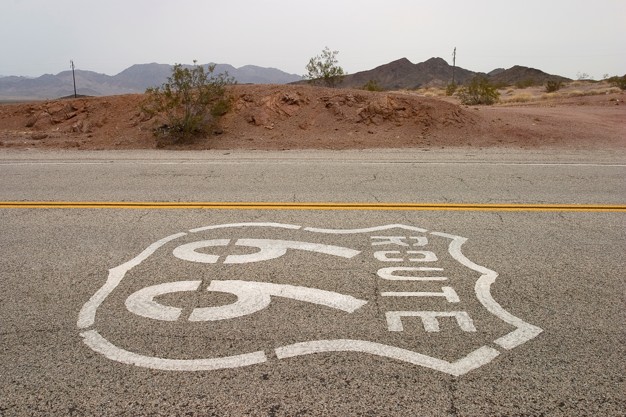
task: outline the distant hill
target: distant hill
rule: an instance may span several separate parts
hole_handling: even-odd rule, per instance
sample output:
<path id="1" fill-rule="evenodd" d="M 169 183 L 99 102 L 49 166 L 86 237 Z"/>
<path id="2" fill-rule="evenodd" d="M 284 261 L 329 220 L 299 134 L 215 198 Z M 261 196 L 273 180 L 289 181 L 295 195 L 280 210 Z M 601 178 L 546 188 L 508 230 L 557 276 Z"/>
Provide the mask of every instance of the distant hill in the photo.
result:
<path id="1" fill-rule="evenodd" d="M 537 69 L 517 65 L 505 70 L 495 70 L 489 73 L 491 83 L 498 85 L 514 85 L 519 83 L 529 85 L 540 85 L 544 84 L 548 81 L 571 81 L 570 79 L 556 75 L 551 75 Z"/>
<path id="2" fill-rule="evenodd" d="M 453 67 L 441 58 L 432 58 L 424 62 L 416 64 L 411 63 L 407 58 L 403 58 L 367 71 L 359 72 L 345 77 L 341 86 L 359 88 L 371 80 L 377 81 L 378 85 L 387 90 L 394 89 L 412 89 L 420 87 L 435 86 L 444 86 L 451 82 L 452 78 Z M 455 67 L 455 79 L 457 83 L 462 83 L 473 77 L 476 73 L 459 67 Z"/>
<path id="3" fill-rule="evenodd" d="M 497 68 L 486 74 L 490 77 L 492 77 L 500 73 L 505 71 L 505 69 L 503 68 Z"/>
<path id="4" fill-rule="evenodd" d="M 144 92 L 146 88 L 160 85 L 167 81 L 167 77 L 171 75 L 172 65 L 151 63 L 134 65 L 113 76 L 111 76 L 90 71 L 79 70 L 75 71 L 78 94 L 97 96 Z M 72 71 L 64 71 L 56 75 L 46 74 L 36 78 L 14 76 L 0 77 L 0 98 L 57 98 L 73 94 Z M 224 64 L 216 64 L 215 74 L 226 72 L 239 83 L 266 84 L 284 84 L 300 80 L 300 75 L 290 74 L 274 68 L 267 68 L 249 65 L 239 68 Z"/>
<path id="5" fill-rule="evenodd" d="M 421 87 L 444 87 L 452 81 L 453 67 L 441 58 L 432 58 L 424 62 L 413 64 L 406 57 L 369 70 L 347 75 L 339 86 L 343 88 L 360 88 L 370 81 L 374 81 L 385 90 L 408 89 L 413 89 Z M 492 83 L 502 85 L 514 85 L 520 83 L 542 84 L 549 80 L 569 81 L 569 79 L 555 75 L 548 74 L 536 69 L 520 66 L 515 66 L 509 69 L 497 68 L 487 74 L 476 72 L 459 67 L 454 68 L 454 79 L 457 84 L 465 84 L 478 74 L 488 77 Z"/>

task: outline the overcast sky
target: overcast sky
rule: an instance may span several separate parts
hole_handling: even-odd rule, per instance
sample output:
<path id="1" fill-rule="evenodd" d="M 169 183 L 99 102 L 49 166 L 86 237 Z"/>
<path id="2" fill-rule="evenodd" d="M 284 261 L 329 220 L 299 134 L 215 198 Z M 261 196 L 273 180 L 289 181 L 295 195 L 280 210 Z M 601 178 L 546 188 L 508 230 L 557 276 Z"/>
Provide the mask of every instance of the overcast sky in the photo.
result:
<path id="1" fill-rule="evenodd" d="M 238 67 L 248 64 L 278 68 L 290 73 L 303 74 L 309 58 L 319 54 L 325 46 L 338 51 L 339 64 L 349 73 L 367 70 L 403 57 L 415 63 L 434 57 L 442 57 L 452 64 L 452 50 L 457 47 L 457 65 L 470 70 L 488 72 L 496 68 L 522 65 L 573 78 L 584 72 L 599 80 L 605 74 L 626 74 L 626 0 L 429 0 L 307 0 L 0 0 L 0 75 L 36 76 L 68 70 L 72 58 L 77 68 L 115 75 L 133 64 L 154 62 L 163 63 L 227 63 Z"/>

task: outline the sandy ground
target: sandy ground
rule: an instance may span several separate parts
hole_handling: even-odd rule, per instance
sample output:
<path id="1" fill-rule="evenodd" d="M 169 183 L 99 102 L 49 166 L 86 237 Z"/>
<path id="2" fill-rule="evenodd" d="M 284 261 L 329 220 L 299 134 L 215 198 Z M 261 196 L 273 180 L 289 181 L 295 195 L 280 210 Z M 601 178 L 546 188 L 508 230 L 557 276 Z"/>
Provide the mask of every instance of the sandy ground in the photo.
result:
<path id="1" fill-rule="evenodd" d="M 152 132 L 162 121 L 149 117 L 140 110 L 144 95 L 128 95 L 60 100 L 0 105 L 0 148 L 142 149 L 162 147 L 174 149 L 256 149 L 261 150 L 314 149 L 433 148 L 468 146 L 481 148 L 490 147 L 593 149 L 626 150 L 626 95 L 622 92 L 609 91 L 605 94 L 578 97 L 550 96 L 520 103 L 508 101 L 494 106 L 462 106 L 455 98 L 425 96 L 415 92 L 369 92 L 360 90 L 330 89 L 307 86 L 263 85 L 235 85 L 228 92 L 232 100 L 232 110 L 220 120 L 219 126 L 209 135 L 184 144 L 166 144 L 156 138 Z"/>

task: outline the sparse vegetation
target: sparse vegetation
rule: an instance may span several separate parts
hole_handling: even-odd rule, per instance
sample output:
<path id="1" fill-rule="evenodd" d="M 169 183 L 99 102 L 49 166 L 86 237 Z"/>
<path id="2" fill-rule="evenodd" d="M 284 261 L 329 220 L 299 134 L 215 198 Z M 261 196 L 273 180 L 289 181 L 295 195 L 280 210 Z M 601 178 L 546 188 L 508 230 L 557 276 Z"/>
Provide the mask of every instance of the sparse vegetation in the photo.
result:
<path id="1" fill-rule="evenodd" d="M 362 89 L 369 91 L 373 91 L 378 92 L 383 91 L 383 89 L 378 83 L 376 80 L 370 80 L 365 84 L 363 85 Z"/>
<path id="2" fill-rule="evenodd" d="M 610 88 L 601 88 L 585 90 L 575 90 L 569 91 L 563 94 L 564 97 L 580 97 L 591 96 L 611 94 L 620 92 L 619 88 L 612 87 Z"/>
<path id="3" fill-rule="evenodd" d="M 454 82 L 452 82 L 446 86 L 446 92 L 445 90 L 446 96 L 451 96 L 457 91 L 458 85 Z"/>
<path id="4" fill-rule="evenodd" d="M 560 90 L 563 84 L 561 81 L 553 80 L 548 80 L 545 84 L 545 91 L 548 93 L 556 92 L 556 91 Z"/>
<path id="5" fill-rule="evenodd" d="M 528 92 L 521 92 L 519 93 L 518 93 L 502 99 L 501 102 L 504 103 L 526 103 L 539 100 L 540 97 L 536 97 L 532 94 Z"/>
<path id="6" fill-rule="evenodd" d="M 204 134 L 214 125 L 219 117 L 227 113 L 230 108 L 230 102 L 226 96 L 225 86 L 234 83 L 234 79 L 225 74 L 212 75 L 215 69 L 215 65 L 210 65 L 206 71 L 203 66 L 199 65 L 194 60 L 194 66 L 190 68 L 177 64 L 173 67 L 172 74 L 162 86 L 146 89 L 146 99 L 142 105 L 142 110 L 150 116 L 158 116 L 163 117 L 165 123 L 155 131 L 157 135 L 179 141 Z"/>
<path id="7" fill-rule="evenodd" d="M 333 88 L 341 82 L 346 74 L 340 65 L 338 65 L 338 61 L 336 57 L 339 52 L 337 51 L 332 51 L 327 47 L 325 47 L 321 55 L 311 58 L 306 67 L 308 72 L 304 77 L 312 83 L 322 83 L 327 86 Z"/>
<path id="8" fill-rule="evenodd" d="M 622 90 L 626 90 L 626 75 L 622 75 L 624 76 L 614 76 L 607 79 L 607 80 L 612 86 L 620 88 Z"/>
<path id="9" fill-rule="evenodd" d="M 496 103 L 499 99 L 500 95 L 495 86 L 493 86 L 485 76 L 479 75 L 472 79 L 470 83 L 466 86 L 463 86 L 459 89 L 458 94 L 462 104 L 469 105 L 490 105 Z"/>
<path id="10" fill-rule="evenodd" d="M 511 88 L 501 91 L 501 96 L 499 102 L 503 104 L 517 104 L 535 102 L 549 100 L 558 100 L 602 95 L 606 95 L 620 93 L 621 91 L 617 86 L 611 85 L 607 80 L 591 83 L 588 81 L 582 81 L 562 82 L 558 90 L 550 92 L 547 91 L 547 85 L 543 88 L 535 87 L 524 89 L 519 89 Z"/>

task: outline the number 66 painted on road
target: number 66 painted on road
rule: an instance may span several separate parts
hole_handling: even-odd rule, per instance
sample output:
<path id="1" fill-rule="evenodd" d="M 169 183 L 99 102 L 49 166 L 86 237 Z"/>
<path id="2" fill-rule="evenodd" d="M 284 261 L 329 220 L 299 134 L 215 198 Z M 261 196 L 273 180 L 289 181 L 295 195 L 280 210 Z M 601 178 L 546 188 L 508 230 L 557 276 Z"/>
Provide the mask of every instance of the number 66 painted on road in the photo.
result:
<path id="1" fill-rule="evenodd" d="M 370 354 L 425 367 L 452 375 L 459 376 L 490 362 L 501 354 L 525 343 L 541 333 L 542 329 L 526 322 L 507 311 L 494 300 L 491 294 L 491 287 L 498 275 L 495 271 L 474 263 L 462 254 L 461 247 L 467 239 L 462 237 L 438 232 L 431 232 L 417 227 L 395 224 L 359 229 L 323 229 L 276 223 L 239 223 L 209 226 L 171 235 L 152 244 L 131 260 L 109 270 L 107 281 L 82 307 L 77 323 L 84 341 L 90 348 L 110 359 L 123 363 L 161 370 L 196 371 L 234 368 L 267 362 L 273 356 L 278 360 L 318 353 L 349 352 Z M 270 229 L 290 233 L 303 233 L 334 240 L 342 235 L 363 236 L 373 246 L 392 246 L 393 250 L 376 251 L 375 258 L 388 266 L 379 269 L 377 274 L 381 279 L 412 282 L 446 280 L 448 277 L 411 277 L 394 274 L 403 271 L 417 272 L 442 269 L 429 267 L 389 267 L 389 263 L 402 261 L 400 248 L 408 246 L 423 246 L 428 239 L 443 239 L 447 241 L 448 255 L 477 277 L 472 287 L 477 302 L 485 309 L 503 322 L 503 331 L 494 329 L 494 337 L 485 333 L 486 341 L 459 345 L 461 352 L 456 360 L 451 361 L 411 350 L 370 340 L 348 339 L 305 340 L 272 349 L 273 355 L 260 350 L 233 355 L 194 359 L 174 359 L 155 357 L 129 351 L 112 343 L 94 328 L 97 310 L 121 282 L 125 275 L 167 244 L 191 233 L 240 228 Z M 205 290 L 235 294 L 236 301 L 228 305 L 194 308 L 187 319 L 191 322 L 218 321 L 248 316 L 268 307 L 273 297 L 282 297 L 332 308 L 348 313 L 354 313 L 368 302 L 345 294 L 308 287 L 262 282 L 238 280 L 212 280 Z M 200 263 L 234 265 L 265 261 L 278 258 L 290 251 L 302 251 L 351 259 L 362 252 L 345 247 L 291 240 L 263 239 L 213 239 L 181 244 L 170 252 L 178 259 Z M 125 300 L 124 304 L 129 311 L 142 317 L 166 322 L 180 320 L 183 311 L 179 308 L 160 304 L 154 299 L 164 294 L 198 291 L 202 285 L 202 280 L 189 280 L 152 285 L 133 292 Z M 389 311 L 386 318 L 419 316 L 427 332 L 436 332 L 438 317 L 448 316 L 455 317 L 466 331 L 474 326 L 457 312 L 431 314 L 421 311 L 401 312 Z M 252 247 L 258 249 L 255 253 L 226 255 L 222 261 L 220 256 L 199 251 L 211 247 L 228 247 L 232 244 L 237 247 Z M 449 302 L 458 302 L 458 297 L 449 297 L 453 290 L 448 287 L 448 293 L 418 292 L 382 293 L 382 297 L 390 294 L 418 297 L 443 297 Z M 438 259 L 432 252 L 407 250 L 405 252 L 422 256 L 408 256 L 410 262 L 429 262 Z M 401 332 L 403 323 L 396 322 L 388 331 Z M 409 234 L 410 238 L 400 238 L 397 234 Z M 379 236 L 382 230 L 391 236 Z"/>

